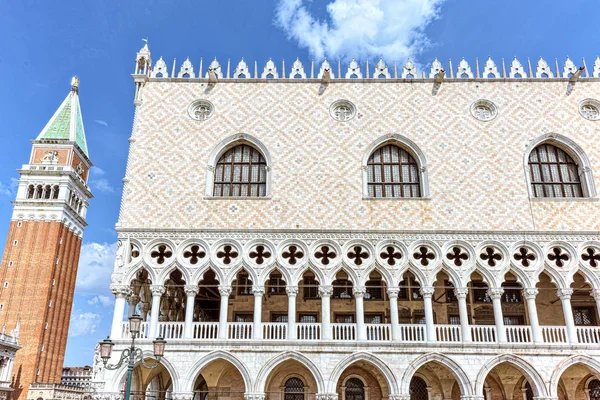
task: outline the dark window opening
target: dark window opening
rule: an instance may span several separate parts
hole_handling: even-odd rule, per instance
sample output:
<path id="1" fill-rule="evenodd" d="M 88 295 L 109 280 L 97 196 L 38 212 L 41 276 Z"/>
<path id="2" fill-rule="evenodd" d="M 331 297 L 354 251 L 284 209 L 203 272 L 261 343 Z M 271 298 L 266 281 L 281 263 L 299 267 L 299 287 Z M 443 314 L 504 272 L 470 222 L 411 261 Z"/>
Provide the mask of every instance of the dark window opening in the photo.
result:
<path id="1" fill-rule="evenodd" d="M 259 151 L 248 145 L 243 144 L 234 147 L 223 154 L 217 163 L 214 174 L 214 188 L 213 195 L 216 197 L 259 197 L 266 196 L 266 181 L 267 167 L 265 159 Z"/>
<path id="2" fill-rule="evenodd" d="M 548 144 L 541 144 L 531 151 L 529 158 L 529 162 L 530 176 L 534 197 L 560 197 L 564 198 L 577 197 L 583 197 L 582 185 L 579 176 L 578 165 L 566 152 L 555 146 Z"/>
<path id="3" fill-rule="evenodd" d="M 412 155 L 405 150 L 395 145 L 385 145 L 375 150 L 370 156 L 367 163 L 367 169 L 368 191 L 370 197 L 406 198 L 417 197 L 421 197 L 420 188 L 420 184 L 419 167 Z"/>

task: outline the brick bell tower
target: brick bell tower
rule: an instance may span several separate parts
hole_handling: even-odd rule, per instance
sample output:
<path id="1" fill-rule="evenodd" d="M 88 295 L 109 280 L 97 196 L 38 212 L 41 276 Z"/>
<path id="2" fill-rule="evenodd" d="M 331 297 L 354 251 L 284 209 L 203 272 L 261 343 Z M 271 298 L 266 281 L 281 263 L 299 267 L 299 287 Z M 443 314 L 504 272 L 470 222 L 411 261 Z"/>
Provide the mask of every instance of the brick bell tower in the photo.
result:
<path id="1" fill-rule="evenodd" d="M 0 270 L 0 326 L 4 325 L 8 330 L 14 329 L 19 336 L 20 349 L 17 354 L 12 372 L 11 385 L 14 389 L 13 398 L 25 399 L 30 384 L 34 382 L 43 383 L 60 383 L 70 319 L 78 264 L 88 202 L 92 195 L 87 183 L 89 170 L 92 165 L 88 153 L 78 94 L 79 80 L 74 76 L 70 92 L 39 135 L 33 142 L 30 161 L 17 171 L 21 174 Z"/>

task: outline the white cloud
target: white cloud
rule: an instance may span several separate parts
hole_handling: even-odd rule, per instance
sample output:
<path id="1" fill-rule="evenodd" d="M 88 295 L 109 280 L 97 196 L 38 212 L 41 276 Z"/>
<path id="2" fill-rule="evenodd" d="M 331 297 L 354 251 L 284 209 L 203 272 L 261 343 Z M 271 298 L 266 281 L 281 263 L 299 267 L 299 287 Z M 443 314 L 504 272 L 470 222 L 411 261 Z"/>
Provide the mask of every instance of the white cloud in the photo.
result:
<path id="1" fill-rule="evenodd" d="M 105 175 L 105 171 L 102 169 L 96 166 L 92 166 L 92 167 L 90 170 L 90 174 L 93 176 L 101 176 Z"/>
<path id="2" fill-rule="evenodd" d="M 100 324 L 101 320 L 101 316 L 98 314 L 90 312 L 82 312 L 78 310 L 71 318 L 69 332 L 69 336 L 80 336 L 94 334 L 98 325 Z"/>
<path id="3" fill-rule="evenodd" d="M 19 181 L 19 179 L 12 177 L 10 179 L 10 183 L 7 185 L 1 182 L 0 183 L 0 195 L 12 196 L 15 195 L 18 187 Z"/>
<path id="4" fill-rule="evenodd" d="M 76 286 L 76 290 L 81 294 L 86 294 L 97 295 L 108 290 L 110 283 L 110 278 L 113 268 L 117 246 L 115 242 L 111 244 L 90 242 L 82 245 L 81 249 Z"/>
<path id="5" fill-rule="evenodd" d="M 310 0 L 279 0 L 275 13 L 275 23 L 286 32 L 289 38 L 297 41 L 300 47 L 308 48 L 311 55 L 318 59 L 328 58 L 373 57 L 382 57 L 390 61 L 415 57 L 430 44 L 423 31 L 430 22 L 438 17 L 443 0 L 332 0 L 327 5 L 328 20 L 321 20 L 315 17 L 307 6 Z"/>
<path id="6" fill-rule="evenodd" d="M 114 303 L 114 299 L 113 299 L 108 296 L 101 295 L 97 295 L 88 300 L 87 299 L 87 304 L 92 305 L 100 304 L 104 307 L 108 307 L 112 305 Z"/>
<path id="7" fill-rule="evenodd" d="M 90 183 L 92 187 L 96 189 L 105 194 L 112 193 L 115 191 L 114 187 L 112 186 L 108 180 L 104 178 L 100 178 L 100 179 L 91 180 Z"/>
<path id="8" fill-rule="evenodd" d="M 108 127 L 108 123 L 106 121 L 102 120 L 94 120 L 95 123 L 103 126 Z"/>

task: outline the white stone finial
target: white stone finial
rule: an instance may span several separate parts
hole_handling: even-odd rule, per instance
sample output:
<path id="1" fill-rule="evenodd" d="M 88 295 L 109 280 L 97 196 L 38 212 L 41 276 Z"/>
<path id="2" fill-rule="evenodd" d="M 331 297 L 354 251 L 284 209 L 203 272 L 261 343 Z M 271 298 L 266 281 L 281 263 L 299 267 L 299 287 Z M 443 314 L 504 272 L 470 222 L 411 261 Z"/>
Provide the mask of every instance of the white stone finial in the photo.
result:
<path id="1" fill-rule="evenodd" d="M 488 58 L 484 66 L 483 78 L 499 78 L 500 76 L 496 63 L 492 60 L 490 56 L 488 56 Z"/>
<path id="2" fill-rule="evenodd" d="M 564 64 L 562 76 L 564 78 L 569 78 L 574 74 L 577 72 L 578 68 L 571 59 L 570 59 L 568 55 L 567 58 Z"/>
<path id="3" fill-rule="evenodd" d="M 195 74 L 193 68 L 193 66 L 189 58 L 189 56 L 183 63 L 177 76 L 179 78 L 195 78 Z"/>
<path id="4" fill-rule="evenodd" d="M 261 73 L 261 78 L 264 79 L 271 78 L 278 79 L 278 75 L 275 64 L 272 60 L 273 59 L 269 59 L 269 60 L 266 64 L 262 74 Z"/>
<path id="5" fill-rule="evenodd" d="M 536 70 L 535 77 L 538 78 L 553 78 L 554 76 L 549 65 L 548 64 L 541 56 L 536 66 Z"/>
<path id="6" fill-rule="evenodd" d="M 600 77 L 600 56 L 597 56 L 596 60 L 595 60 L 593 68 L 592 77 L 596 77 L 596 78 Z"/>
<path id="7" fill-rule="evenodd" d="M 335 78 L 333 73 L 332 68 L 328 61 L 325 59 L 321 65 L 319 73 L 317 77 L 319 79 L 321 79 L 325 70 L 328 70 L 330 75 L 330 78 L 333 79 Z"/>
<path id="8" fill-rule="evenodd" d="M 151 76 L 154 78 L 167 78 L 169 77 L 168 73 L 168 69 L 166 64 L 162 57 L 163 56 L 161 56 L 154 66 Z"/>
<path id="9" fill-rule="evenodd" d="M 435 78 L 438 74 L 438 73 L 442 71 L 443 69 L 441 62 L 436 58 L 434 58 L 436 59 L 432 62 L 429 75 L 429 78 Z"/>
<path id="10" fill-rule="evenodd" d="M 208 70 L 205 76 L 208 80 L 209 76 L 209 71 L 210 71 L 214 72 L 216 76 L 220 79 L 223 79 L 223 75 L 221 66 L 220 64 L 215 57 L 214 59 L 209 66 Z"/>
<path id="11" fill-rule="evenodd" d="M 289 76 L 290 79 L 299 78 L 306 79 L 306 75 L 302 62 L 301 62 L 298 57 L 294 62 L 292 66 L 292 69 Z"/>
<path id="12" fill-rule="evenodd" d="M 471 70 L 471 68 L 467 61 L 463 58 L 458 65 L 456 77 L 459 78 L 473 78 L 473 74 Z"/>
<path id="13" fill-rule="evenodd" d="M 351 62 L 349 64 L 347 72 L 345 76 L 346 79 L 350 79 L 355 78 L 361 79 L 363 78 L 362 73 L 361 73 L 359 64 L 356 62 L 354 58 L 353 58 Z"/>
<path id="14" fill-rule="evenodd" d="M 391 78 L 390 71 L 389 73 L 388 68 L 384 61 L 383 61 L 381 57 L 375 66 L 375 70 L 373 76 L 375 78 L 384 78 L 388 79 Z"/>
<path id="15" fill-rule="evenodd" d="M 526 78 L 527 74 L 523 66 L 520 62 L 515 56 L 513 60 L 510 65 L 510 70 L 509 77 L 512 78 Z"/>
<path id="16" fill-rule="evenodd" d="M 415 78 L 419 77 L 418 76 L 417 70 L 415 65 L 409 57 L 403 67 L 403 71 L 401 77 L 404 79 L 411 78 L 409 79 Z"/>
<path id="17" fill-rule="evenodd" d="M 238 64 L 233 74 L 233 79 L 240 78 L 249 78 L 250 74 L 247 63 L 244 61 L 243 56 L 241 60 Z"/>

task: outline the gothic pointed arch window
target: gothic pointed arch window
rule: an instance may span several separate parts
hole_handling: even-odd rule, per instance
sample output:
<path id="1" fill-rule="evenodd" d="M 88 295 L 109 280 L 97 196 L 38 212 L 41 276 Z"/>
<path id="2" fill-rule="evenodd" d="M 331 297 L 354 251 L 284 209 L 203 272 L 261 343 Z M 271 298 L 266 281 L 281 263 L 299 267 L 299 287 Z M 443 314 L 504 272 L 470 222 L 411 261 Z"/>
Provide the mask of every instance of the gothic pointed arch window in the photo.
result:
<path id="1" fill-rule="evenodd" d="M 264 157 L 258 150 L 251 146 L 246 144 L 240 144 L 228 150 L 221 156 L 216 165 L 214 176 L 214 189 L 213 193 L 215 197 L 264 197 L 266 194 L 266 177 L 267 173 L 266 169 L 267 165 Z"/>
<path id="2" fill-rule="evenodd" d="M 261 141 L 248 134 L 235 134 L 221 141 L 209 156 L 206 186 L 206 195 L 212 197 L 261 198 L 270 197 L 271 175 L 271 159 L 268 151 Z"/>
<path id="3" fill-rule="evenodd" d="M 594 197 L 596 193 L 590 163 L 584 151 L 574 142 L 569 138 L 556 134 L 547 134 L 533 141 L 531 145 L 531 151 L 525 154 L 525 164 L 528 180 L 530 197 L 541 198 L 571 198 Z"/>
<path id="4" fill-rule="evenodd" d="M 600 380 L 596 379 L 592 379 L 588 384 L 589 398 L 591 400 L 600 400 Z"/>
<path id="5" fill-rule="evenodd" d="M 301 379 L 294 377 L 288 379 L 285 383 L 284 390 L 284 400 L 304 400 L 305 395 L 304 394 L 305 388 L 304 383 Z"/>
<path id="6" fill-rule="evenodd" d="M 363 158 L 363 197 L 367 199 L 372 198 L 385 198 L 390 199 L 397 198 L 404 199 L 429 197 L 426 161 L 424 155 L 417 145 L 403 136 L 394 134 L 385 136 L 377 140 L 369 146 Z"/>

